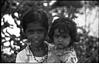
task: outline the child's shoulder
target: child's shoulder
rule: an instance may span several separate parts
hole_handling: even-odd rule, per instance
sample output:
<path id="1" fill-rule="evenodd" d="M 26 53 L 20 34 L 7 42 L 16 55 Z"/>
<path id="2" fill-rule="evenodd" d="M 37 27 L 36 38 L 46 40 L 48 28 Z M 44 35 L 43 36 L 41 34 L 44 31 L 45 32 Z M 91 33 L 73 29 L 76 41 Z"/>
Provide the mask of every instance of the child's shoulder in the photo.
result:
<path id="1" fill-rule="evenodd" d="M 25 48 L 18 53 L 17 55 L 23 55 L 21 56 L 26 55 L 27 51 L 27 47 Z"/>
<path id="2" fill-rule="evenodd" d="M 71 56 L 76 56 L 76 52 L 74 48 L 72 47 L 69 48 L 69 49 L 64 52 L 68 54 Z"/>

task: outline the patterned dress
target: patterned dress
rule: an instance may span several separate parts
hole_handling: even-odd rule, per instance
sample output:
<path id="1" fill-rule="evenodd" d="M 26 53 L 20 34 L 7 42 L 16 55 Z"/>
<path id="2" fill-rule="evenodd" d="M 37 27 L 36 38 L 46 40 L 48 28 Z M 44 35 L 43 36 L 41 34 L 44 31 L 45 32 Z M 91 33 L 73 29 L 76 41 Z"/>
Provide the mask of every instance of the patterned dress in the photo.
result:
<path id="1" fill-rule="evenodd" d="M 76 53 L 73 47 L 68 48 L 65 50 L 55 50 L 54 46 L 55 47 L 54 45 L 49 45 L 50 47 L 49 46 L 49 51 L 48 56 L 47 63 L 77 63 L 78 61 L 76 54 Z"/>
<path id="2" fill-rule="evenodd" d="M 17 54 L 16 61 L 18 63 L 42 63 L 40 62 L 46 63 L 77 63 L 78 61 L 75 50 L 71 47 L 66 50 L 60 50 L 62 51 L 56 50 L 54 50 L 55 46 L 51 44 L 47 43 L 48 45 L 48 50 L 49 48 L 48 53 L 49 54 L 42 57 L 35 57 L 31 51 L 28 46 Z M 43 61 L 44 61 L 45 62 L 43 62 Z"/>

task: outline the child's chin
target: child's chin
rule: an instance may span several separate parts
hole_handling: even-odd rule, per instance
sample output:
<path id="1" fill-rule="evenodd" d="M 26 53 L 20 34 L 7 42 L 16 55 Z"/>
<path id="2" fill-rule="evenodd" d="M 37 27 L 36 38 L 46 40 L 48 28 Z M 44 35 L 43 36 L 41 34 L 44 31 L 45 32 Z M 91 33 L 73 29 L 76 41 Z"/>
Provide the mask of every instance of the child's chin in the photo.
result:
<path id="1" fill-rule="evenodd" d="M 36 41 L 33 43 L 38 44 L 39 44 L 39 41 Z"/>
<path id="2" fill-rule="evenodd" d="M 57 49 L 63 49 L 65 47 L 61 45 L 59 45 L 58 44 Z"/>
<path id="3" fill-rule="evenodd" d="M 30 46 L 39 46 L 41 44 L 39 42 L 35 42 Z"/>

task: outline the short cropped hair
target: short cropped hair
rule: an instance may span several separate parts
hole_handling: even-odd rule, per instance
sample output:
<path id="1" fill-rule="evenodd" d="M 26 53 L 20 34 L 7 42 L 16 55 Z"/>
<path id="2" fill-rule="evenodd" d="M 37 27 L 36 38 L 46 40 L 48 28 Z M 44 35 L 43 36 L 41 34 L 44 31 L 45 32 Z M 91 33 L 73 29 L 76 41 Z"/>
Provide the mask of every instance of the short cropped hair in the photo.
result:
<path id="1" fill-rule="evenodd" d="M 48 31 L 48 19 L 47 15 L 44 11 L 38 10 L 32 10 L 28 11 L 23 17 L 22 16 L 21 23 L 24 33 L 26 31 L 27 27 L 28 24 L 31 23 L 38 23 L 42 26 Z"/>
<path id="2" fill-rule="evenodd" d="M 53 22 L 49 31 L 49 34 L 48 34 L 51 42 L 53 42 L 53 37 L 55 29 L 59 29 L 60 31 L 60 29 L 64 30 L 64 34 L 66 32 L 67 33 L 68 32 L 71 38 L 72 43 L 73 42 L 76 41 L 77 30 L 76 23 L 72 20 L 68 18 L 60 18 L 55 20 L 53 21 L 55 22 Z"/>

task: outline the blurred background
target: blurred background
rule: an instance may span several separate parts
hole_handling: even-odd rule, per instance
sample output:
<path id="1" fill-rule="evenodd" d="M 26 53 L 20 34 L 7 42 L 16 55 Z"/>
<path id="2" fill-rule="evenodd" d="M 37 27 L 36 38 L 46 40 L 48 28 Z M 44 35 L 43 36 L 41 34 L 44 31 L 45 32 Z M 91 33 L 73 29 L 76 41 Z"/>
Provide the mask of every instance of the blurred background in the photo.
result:
<path id="1" fill-rule="evenodd" d="M 98 51 L 99 47 L 99 2 L 94 0 L 95 1 L 90 1 L 82 0 L 76 1 L 54 0 L 21 0 L 1 0 L 1 59 L 0 63 L 15 63 L 15 59 L 18 52 L 19 52 L 26 47 L 25 41 L 28 39 L 25 39 L 22 30 L 23 30 L 21 26 L 20 25 L 21 21 L 20 20 L 28 10 L 32 8 L 41 10 L 45 12 L 48 15 L 49 19 L 49 25 L 51 25 L 55 19 L 59 18 L 60 17 L 68 17 L 73 20 L 77 24 L 77 28 L 78 38 L 79 42 L 75 42 L 75 44 L 74 46 L 77 53 L 78 61 L 79 59 L 78 63 L 98 63 L 99 61 L 99 54 L 98 56 L 99 50 Z"/>

